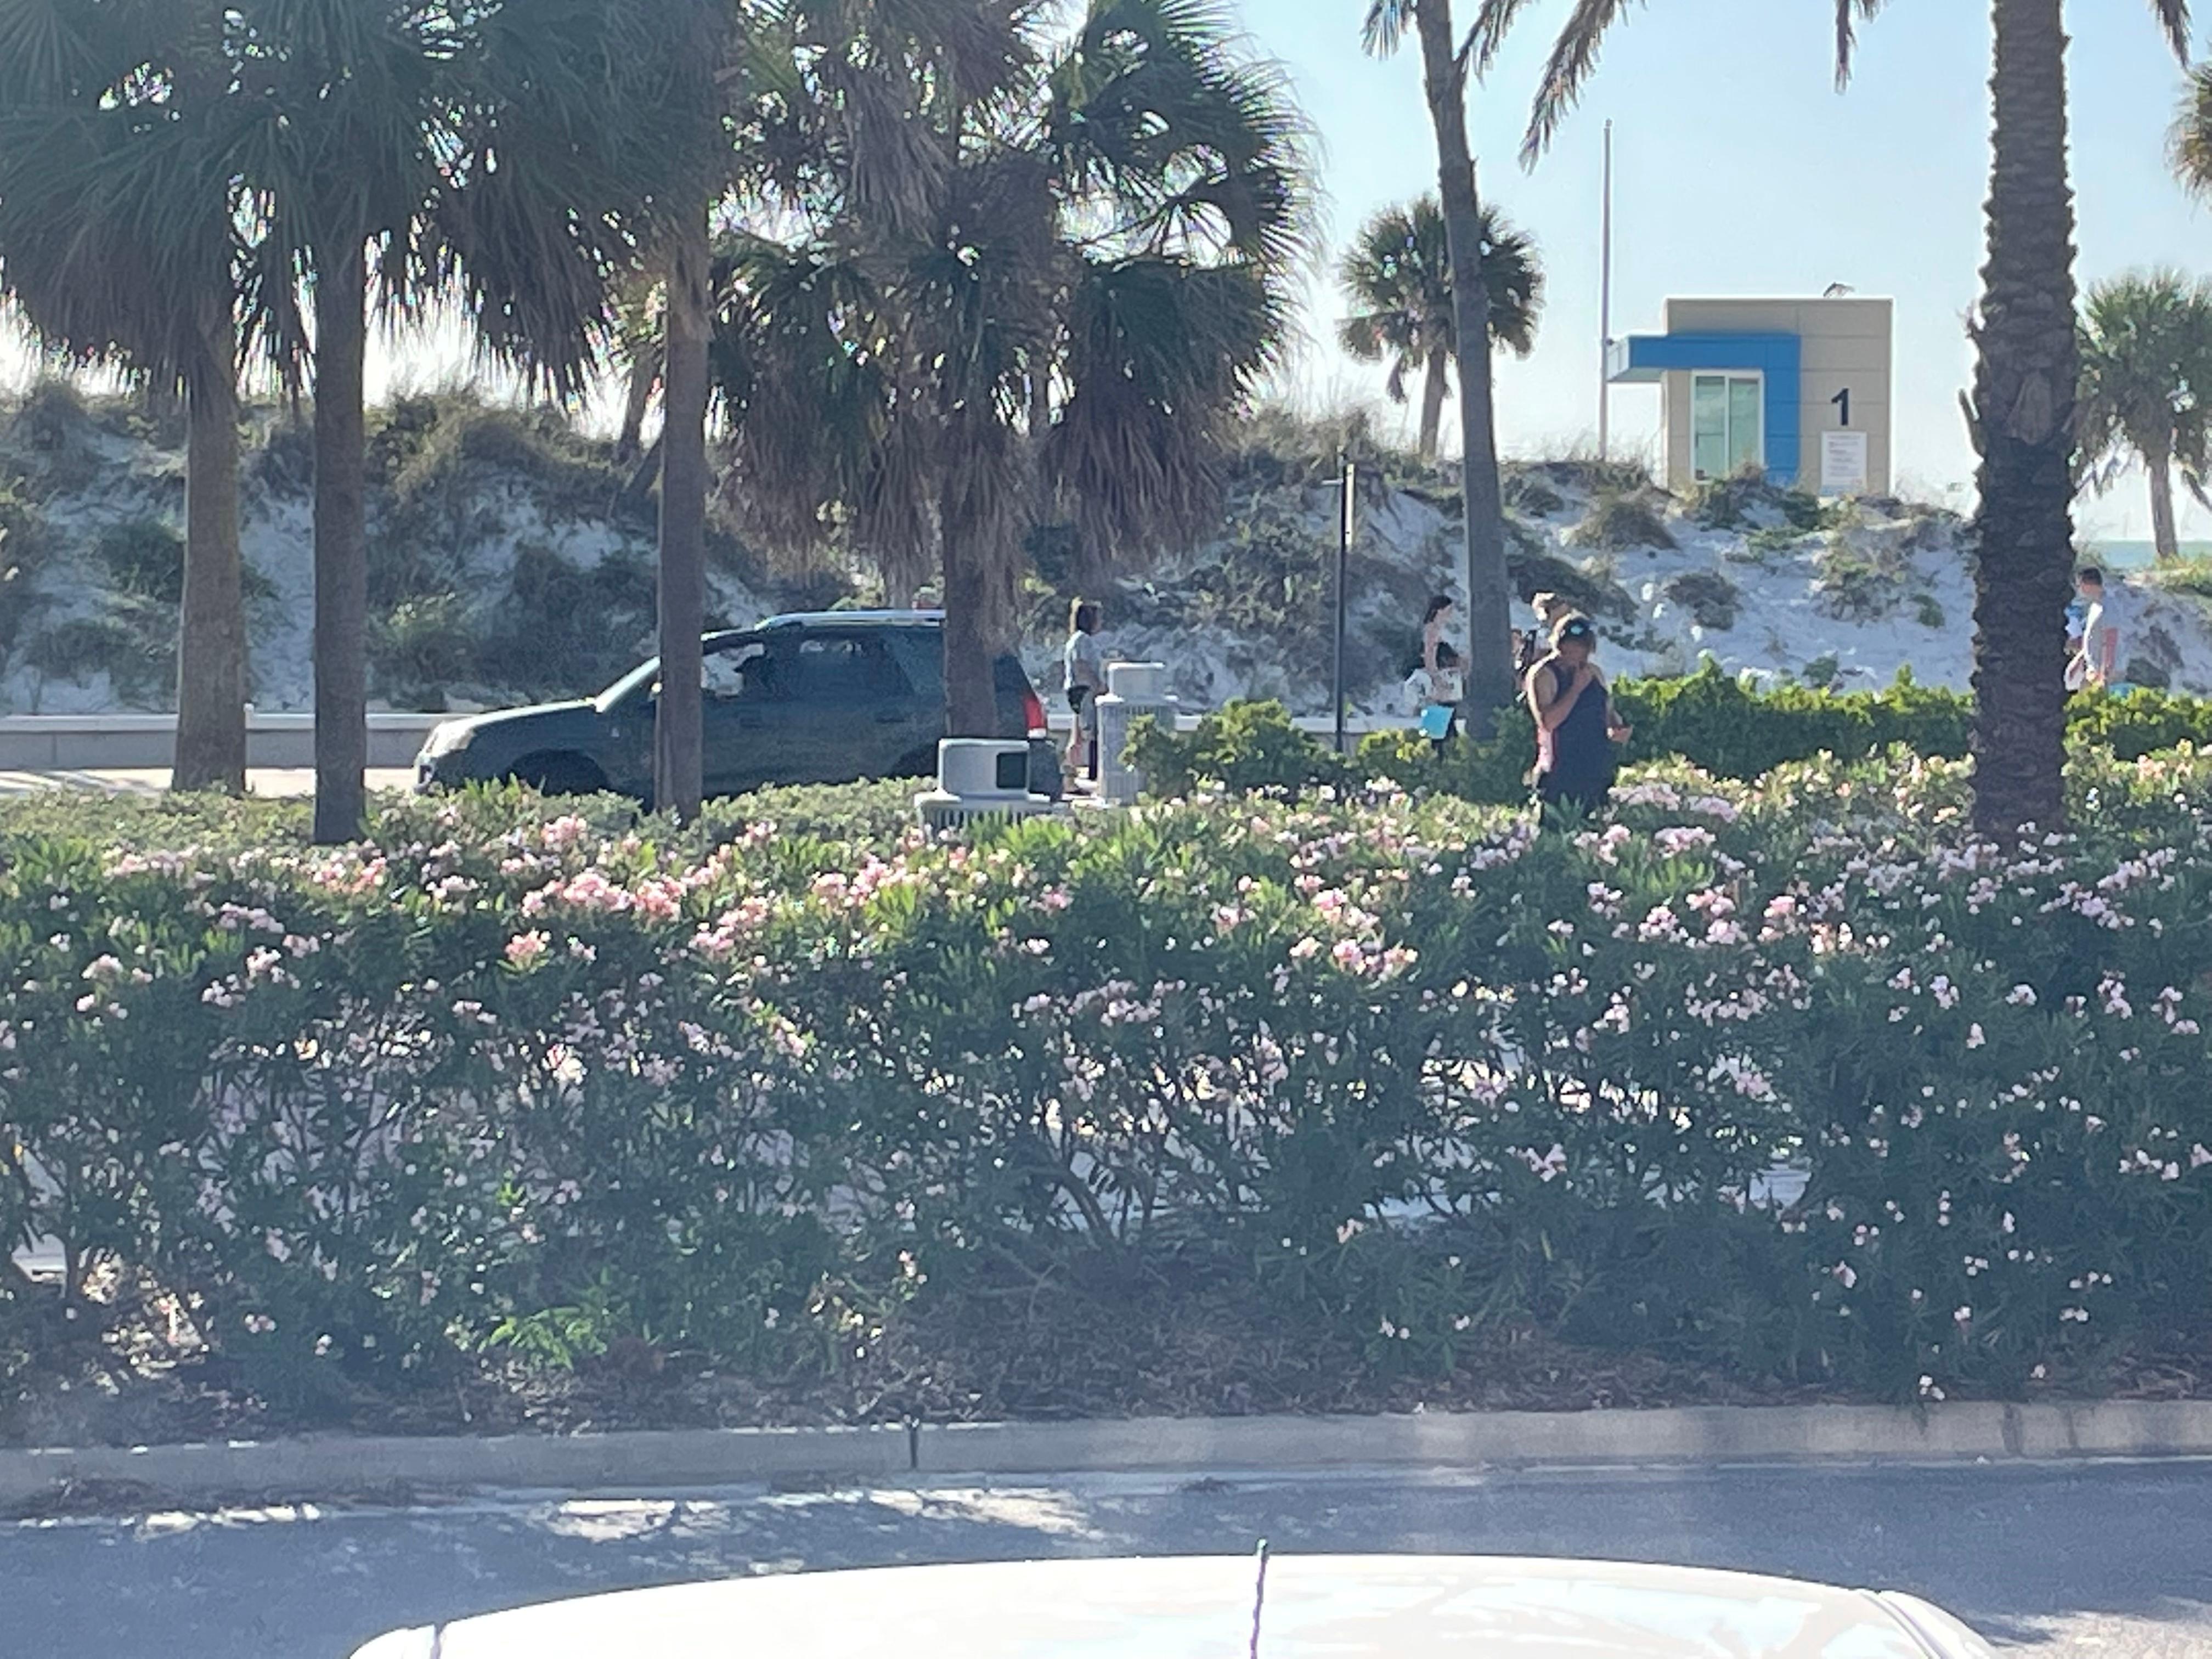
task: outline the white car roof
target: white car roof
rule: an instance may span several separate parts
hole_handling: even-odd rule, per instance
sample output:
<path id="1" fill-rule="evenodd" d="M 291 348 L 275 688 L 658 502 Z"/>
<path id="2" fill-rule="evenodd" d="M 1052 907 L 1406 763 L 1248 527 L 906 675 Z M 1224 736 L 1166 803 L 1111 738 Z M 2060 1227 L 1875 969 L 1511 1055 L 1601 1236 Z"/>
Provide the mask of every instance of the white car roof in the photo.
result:
<path id="1" fill-rule="evenodd" d="M 915 1567 L 752 1577 L 606 1595 L 538 1606 L 385 1637 L 360 1650 L 355 1659 L 1236 1659 L 1251 1654 L 1257 1570 L 1254 1557 L 1097 1559 Z M 1257 1653 L 1267 1659 L 1428 1659 L 1446 1655 L 1493 1659 L 1988 1659 L 1990 1650 L 1949 1617 L 1914 1601 L 1790 1580 L 1654 1565 L 1507 1558 L 1403 1556 L 1277 1556 L 1267 1563 Z"/>

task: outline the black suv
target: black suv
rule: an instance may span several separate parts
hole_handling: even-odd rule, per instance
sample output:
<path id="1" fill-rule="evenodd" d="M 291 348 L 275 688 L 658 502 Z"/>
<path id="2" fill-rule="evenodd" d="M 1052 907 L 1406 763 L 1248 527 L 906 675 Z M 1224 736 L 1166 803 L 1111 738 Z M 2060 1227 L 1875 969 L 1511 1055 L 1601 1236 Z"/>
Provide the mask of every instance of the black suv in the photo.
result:
<path id="1" fill-rule="evenodd" d="M 705 636 L 704 783 L 708 796 L 729 796 L 768 785 L 848 782 L 868 778 L 934 775 L 939 741 L 945 736 L 942 613 L 927 611 L 835 611 L 775 617 L 753 628 Z M 658 658 L 627 674 L 595 699 L 460 717 L 435 727 L 417 758 L 417 782 L 423 788 L 514 779 L 559 794 L 609 791 L 650 802 Z M 1048 734 L 1043 708 L 1018 659 L 1006 653 L 994 665 L 1000 734 L 1030 738 L 1030 788 L 1057 798 L 1062 784 L 1059 754 Z"/>

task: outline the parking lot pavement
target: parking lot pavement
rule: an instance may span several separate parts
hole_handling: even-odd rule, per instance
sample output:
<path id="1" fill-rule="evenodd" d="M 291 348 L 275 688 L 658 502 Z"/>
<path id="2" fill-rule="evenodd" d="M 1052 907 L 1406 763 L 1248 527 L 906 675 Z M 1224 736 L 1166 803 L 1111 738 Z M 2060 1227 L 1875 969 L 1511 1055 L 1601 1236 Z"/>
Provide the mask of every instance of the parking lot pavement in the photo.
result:
<path id="1" fill-rule="evenodd" d="M 2212 1650 L 2212 1468 L 2196 1462 L 2154 1464 L 1855 1468 L 1757 1468 L 1692 1473 L 1590 1472 L 1409 1476 L 1376 1472 L 1289 1476 L 1091 1477 L 860 1491 L 744 1492 L 585 1502 L 525 1496 L 403 1509 L 330 1509 L 12 1523 L 0 1527 L 0 1652 L 11 1659 L 340 1659 L 379 1631 L 595 1591 L 766 1571 L 1060 1555 L 1245 1553 L 1263 1537 L 1279 1552 L 1471 1552 L 1609 1557 L 1754 1570 L 1910 1589 L 1951 1607 L 1997 1641 L 2060 1659 L 2179 1659 Z"/>

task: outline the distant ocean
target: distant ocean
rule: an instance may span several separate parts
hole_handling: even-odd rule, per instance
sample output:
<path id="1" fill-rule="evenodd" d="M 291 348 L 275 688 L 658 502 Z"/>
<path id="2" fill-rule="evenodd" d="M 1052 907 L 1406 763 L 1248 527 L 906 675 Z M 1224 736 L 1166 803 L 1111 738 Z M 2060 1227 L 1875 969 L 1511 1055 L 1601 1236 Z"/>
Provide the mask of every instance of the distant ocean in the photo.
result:
<path id="1" fill-rule="evenodd" d="M 2154 564 L 2154 545 L 2151 541 L 2093 540 L 2083 544 L 2081 558 L 2123 569 L 2144 568 Z M 2212 560 L 2212 541 L 2184 541 L 2179 544 L 2180 556 L 2188 561 Z"/>

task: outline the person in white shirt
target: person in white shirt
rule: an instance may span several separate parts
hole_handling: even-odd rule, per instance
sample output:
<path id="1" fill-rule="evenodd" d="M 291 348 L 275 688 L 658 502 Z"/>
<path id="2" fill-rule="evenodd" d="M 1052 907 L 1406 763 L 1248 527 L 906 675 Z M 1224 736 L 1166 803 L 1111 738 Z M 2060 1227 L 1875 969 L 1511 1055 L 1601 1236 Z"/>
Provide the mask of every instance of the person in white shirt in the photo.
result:
<path id="1" fill-rule="evenodd" d="M 1069 635 L 1063 650 L 1066 695 L 1075 721 L 1067 754 L 1068 769 L 1096 781 L 1098 775 L 1097 735 L 1096 699 L 1107 690 L 1103 651 L 1096 635 L 1103 619 L 1100 607 L 1095 603 L 1078 599 L 1071 605 Z"/>
<path id="2" fill-rule="evenodd" d="M 2088 566 L 2077 575 L 2077 592 L 2087 607 L 2084 620 L 2081 656 L 2084 665 L 2081 678 L 2085 684 L 2104 687 L 2118 682 L 2121 678 L 2121 653 L 2131 618 L 2124 585 L 2116 580 L 2108 585 L 2100 568 Z"/>

